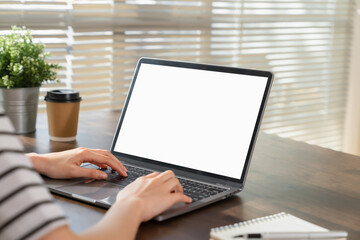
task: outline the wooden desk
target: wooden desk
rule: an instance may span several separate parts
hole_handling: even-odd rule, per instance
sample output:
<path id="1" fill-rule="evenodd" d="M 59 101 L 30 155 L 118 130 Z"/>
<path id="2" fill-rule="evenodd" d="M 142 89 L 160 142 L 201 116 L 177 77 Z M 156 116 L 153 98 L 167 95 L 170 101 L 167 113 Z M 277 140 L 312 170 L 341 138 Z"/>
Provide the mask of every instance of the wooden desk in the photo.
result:
<path id="1" fill-rule="evenodd" d="M 284 211 L 329 229 L 349 231 L 349 240 L 360 240 L 360 157 L 347 154 L 265 134 L 260 134 L 250 168 L 244 191 L 233 197 L 185 215 L 160 223 L 150 221 L 141 225 L 137 237 L 139 239 L 209 239 L 209 228 L 233 223 Z M 77 141 L 72 143 L 57 143 L 49 141 L 47 129 L 47 119 L 44 113 L 38 116 L 36 133 L 20 137 L 28 152 L 35 152 L 42 153 L 65 150 L 80 146 L 84 147 L 109 149 L 118 120 L 120 112 L 101 111 L 81 113 Z M 58 202 L 64 209 L 69 219 L 71 228 L 78 233 L 94 224 L 102 217 L 106 210 L 61 197 L 55 196 Z"/>

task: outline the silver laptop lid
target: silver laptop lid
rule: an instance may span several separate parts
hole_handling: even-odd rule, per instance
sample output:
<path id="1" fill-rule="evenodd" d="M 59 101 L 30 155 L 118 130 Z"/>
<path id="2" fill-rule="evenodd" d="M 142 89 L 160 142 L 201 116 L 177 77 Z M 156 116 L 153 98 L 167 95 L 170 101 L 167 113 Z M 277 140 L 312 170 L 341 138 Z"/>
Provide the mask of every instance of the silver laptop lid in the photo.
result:
<path id="1" fill-rule="evenodd" d="M 113 154 L 142 162 L 150 163 L 219 178 L 241 184 L 244 183 L 254 145 L 271 84 L 272 76 L 270 72 L 217 66 L 165 60 L 142 58 L 138 62 L 112 145 L 111 150 Z"/>

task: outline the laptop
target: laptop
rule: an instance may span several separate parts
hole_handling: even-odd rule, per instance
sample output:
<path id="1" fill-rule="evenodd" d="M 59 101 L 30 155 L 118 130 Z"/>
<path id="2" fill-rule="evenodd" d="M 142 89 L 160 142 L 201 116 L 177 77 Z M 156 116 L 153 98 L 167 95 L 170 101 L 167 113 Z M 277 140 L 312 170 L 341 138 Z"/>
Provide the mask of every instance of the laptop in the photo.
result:
<path id="1" fill-rule="evenodd" d="M 116 201 L 116 196 L 119 191 L 138 177 L 155 171 L 162 172 L 169 169 L 174 171 L 183 187 L 184 193 L 193 198 L 192 204 L 178 203 L 153 219 L 157 221 L 162 221 L 194 210 L 229 197 L 243 190 L 252 154 L 272 82 L 272 73 L 263 71 L 159 59 L 141 58 L 137 64 L 129 91 L 116 129 L 110 151 L 128 168 L 128 177 L 124 178 L 110 169 L 103 169 L 109 176 L 107 180 L 94 180 L 82 178 L 67 180 L 44 179 L 51 192 L 103 207 L 108 208 Z M 99 168 L 88 163 L 82 167 Z"/>

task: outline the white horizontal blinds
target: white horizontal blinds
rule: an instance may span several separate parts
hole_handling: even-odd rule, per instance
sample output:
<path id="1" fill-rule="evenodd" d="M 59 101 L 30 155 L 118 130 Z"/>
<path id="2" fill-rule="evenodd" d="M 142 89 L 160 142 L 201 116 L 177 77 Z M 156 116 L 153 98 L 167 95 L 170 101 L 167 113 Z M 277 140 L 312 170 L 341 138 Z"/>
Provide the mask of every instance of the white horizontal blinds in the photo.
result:
<path id="1" fill-rule="evenodd" d="M 340 150 L 342 146 L 343 138 L 344 118 L 347 89 L 347 75 L 350 40 L 352 6 L 351 1 L 296 1 L 278 4 L 260 4 L 248 1 L 244 6 L 244 15 L 260 15 L 254 20 L 246 21 L 242 23 L 241 53 L 250 54 L 255 61 L 251 63 L 244 62 L 242 66 L 269 69 L 275 73 L 275 80 L 262 127 L 265 132 L 278 134 L 283 137 L 287 137 L 306 142 Z"/>
<path id="2" fill-rule="evenodd" d="M 122 108 L 137 60 L 142 56 L 192 61 L 250 68 L 270 70 L 275 73 L 275 79 L 262 127 L 264 131 L 336 149 L 342 148 L 343 123 L 347 85 L 347 73 L 351 31 L 351 20 L 354 9 L 354 0 L 181 0 L 177 1 L 163 0 L 96 0 L 38 1 L 0 1 L 0 26 L 8 28 L 10 24 L 25 25 L 36 30 L 48 30 L 37 34 L 49 43 L 48 49 L 53 53 L 53 58 L 64 66 L 61 76 L 67 86 L 80 90 L 83 96 L 82 110 L 114 108 Z"/>
<path id="3" fill-rule="evenodd" d="M 81 105 L 81 110 L 108 109 L 111 107 L 111 91 L 110 84 L 112 80 L 112 56 L 113 52 L 112 9 L 112 1 L 91 1 L 75 0 L 71 2 L 73 7 L 71 18 L 71 22 L 73 34 L 72 45 L 69 58 L 72 68 L 72 87 L 80 91 L 83 98 Z"/>
<path id="4" fill-rule="evenodd" d="M 239 66 L 252 68 L 267 69 L 275 73 L 275 79 L 262 126 L 262 130 L 282 136 L 340 150 L 342 146 L 342 142 L 347 84 L 347 75 L 349 47 L 351 14 L 351 1 L 244 1 L 241 11 L 241 19 L 238 30 L 234 29 L 228 36 L 238 38 L 238 42 L 234 41 L 228 47 L 238 47 L 238 62 Z M 223 28 L 219 30 L 222 34 L 226 34 Z M 219 48 L 218 52 L 225 51 Z"/>
<path id="5" fill-rule="evenodd" d="M 275 80 L 262 127 L 264 131 L 336 149 L 341 149 L 344 123 L 344 114 L 347 85 L 347 70 L 351 31 L 352 1 L 319 0 L 265 1 L 145 1 L 124 1 L 115 1 L 114 12 L 116 25 L 114 33 L 114 72 L 113 84 L 114 98 L 113 107 L 121 108 L 137 59 L 142 56 L 176 59 L 269 70 L 275 73 Z"/>
<path id="6" fill-rule="evenodd" d="M 111 92 L 110 85 L 112 74 L 112 31 L 105 31 L 102 29 L 97 29 L 99 30 L 79 28 L 78 32 L 75 27 L 73 35 L 73 41 L 69 61 L 72 67 L 71 77 L 72 81 L 72 88 L 79 90 L 83 99 L 81 106 L 81 110 L 110 109 L 110 94 Z"/>

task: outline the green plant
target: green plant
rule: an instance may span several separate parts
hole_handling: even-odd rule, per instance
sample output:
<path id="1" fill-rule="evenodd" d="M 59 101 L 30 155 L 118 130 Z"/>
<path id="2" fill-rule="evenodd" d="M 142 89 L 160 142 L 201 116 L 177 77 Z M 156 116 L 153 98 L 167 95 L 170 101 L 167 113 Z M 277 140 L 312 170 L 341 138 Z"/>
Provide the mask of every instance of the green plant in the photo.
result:
<path id="1" fill-rule="evenodd" d="M 10 34 L 0 36 L 0 88 L 14 88 L 37 87 L 41 86 L 41 84 L 48 81 L 51 82 L 56 82 L 56 73 L 55 69 L 60 69 L 60 66 L 56 64 L 50 64 L 45 61 L 49 54 L 49 53 L 43 51 L 45 46 L 41 43 L 34 43 L 29 29 L 23 29 L 13 26 Z"/>

